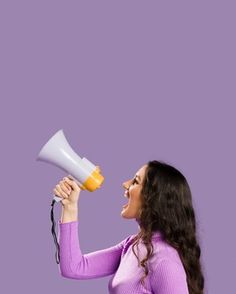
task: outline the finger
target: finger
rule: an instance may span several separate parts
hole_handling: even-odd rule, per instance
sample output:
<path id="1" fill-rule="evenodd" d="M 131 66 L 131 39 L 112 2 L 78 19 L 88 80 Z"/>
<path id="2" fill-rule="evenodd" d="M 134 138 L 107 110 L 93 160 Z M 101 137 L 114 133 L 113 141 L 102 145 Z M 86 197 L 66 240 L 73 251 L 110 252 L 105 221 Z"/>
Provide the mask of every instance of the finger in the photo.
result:
<path id="1" fill-rule="evenodd" d="M 75 181 L 70 179 L 67 177 L 63 178 L 65 179 L 66 183 L 68 183 L 71 187 L 73 190 L 78 190 L 78 186 Z"/>
<path id="2" fill-rule="evenodd" d="M 59 197 L 62 198 L 63 198 L 59 190 L 55 187 L 53 190 L 54 195 Z"/>
<path id="3" fill-rule="evenodd" d="M 71 188 L 69 184 L 65 181 L 64 182 L 65 187 L 66 186 L 69 191 L 70 192 L 71 192 Z"/>
<path id="4" fill-rule="evenodd" d="M 60 195 L 64 198 L 68 198 L 68 196 L 61 188 L 59 184 L 57 185 L 56 186 L 56 190 L 58 191 L 59 195 Z"/>
<path id="5" fill-rule="evenodd" d="M 65 194 L 70 194 L 71 190 L 70 188 L 69 190 L 65 184 L 65 181 L 60 181 L 60 186 L 63 192 L 67 193 Z"/>

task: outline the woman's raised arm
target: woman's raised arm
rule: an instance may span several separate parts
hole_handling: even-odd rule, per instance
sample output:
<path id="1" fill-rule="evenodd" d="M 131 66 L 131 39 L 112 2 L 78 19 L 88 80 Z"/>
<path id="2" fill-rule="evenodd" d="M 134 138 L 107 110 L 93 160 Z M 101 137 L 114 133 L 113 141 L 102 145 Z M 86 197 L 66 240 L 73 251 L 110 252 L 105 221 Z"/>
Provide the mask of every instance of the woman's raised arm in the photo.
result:
<path id="1" fill-rule="evenodd" d="M 58 223 L 59 229 L 59 234 L 60 258 L 60 271 L 62 276 L 75 279 L 88 279 L 97 278 L 113 274 L 117 269 L 119 265 L 123 247 L 129 238 L 129 237 L 116 245 L 111 247 L 86 254 L 83 255 L 81 251 L 78 233 L 79 224 L 78 219 L 78 207 L 79 197 L 81 190 L 75 181 L 74 181 L 66 177 L 54 188 L 54 194 L 63 198 L 61 202 L 62 206 L 62 214 L 61 219 Z"/>
<path id="2" fill-rule="evenodd" d="M 115 273 L 119 265 L 123 247 L 127 241 L 128 241 L 129 237 L 125 239 L 121 242 L 114 246 L 104 249 L 96 251 L 83 255 L 81 251 L 78 233 L 79 223 L 78 221 L 74 221 L 65 223 L 61 223 L 59 220 L 59 234 L 60 256 L 60 271 L 62 276 L 65 277 L 75 279 L 90 279 L 102 277 L 110 275 Z"/>

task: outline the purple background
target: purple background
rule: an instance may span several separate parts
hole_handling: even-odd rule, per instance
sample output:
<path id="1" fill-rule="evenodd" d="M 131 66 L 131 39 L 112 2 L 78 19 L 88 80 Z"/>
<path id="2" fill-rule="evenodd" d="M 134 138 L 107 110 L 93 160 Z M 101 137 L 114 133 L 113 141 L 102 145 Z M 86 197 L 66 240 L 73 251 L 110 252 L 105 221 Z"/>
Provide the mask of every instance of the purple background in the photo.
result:
<path id="1" fill-rule="evenodd" d="M 123 219 L 120 215 L 122 205 L 126 203 L 122 183 L 133 176 L 140 167 L 151 159 L 163 160 L 175 166 L 186 176 L 192 191 L 198 224 L 206 282 L 207 294 L 235 293 L 235 236 L 233 228 L 235 221 L 235 54 L 235 1 L 178 1 L 162 3 L 151 1 L 1 1 L 0 6 L 1 52 L 0 58 L 1 124 L 1 275 L 1 293 L 8 293 L 106 293 L 109 277 L 83 281 L 61 278 L 55 259 L 55 247 L 51 233 L 50 208 L 53 187 L 65 174 L 57 168 L 35 160 L 42 145 L 59 129 L 63 129 L 70 144 L 77 153 L 101 167 L 105 180 L 101 189 L 94 192 L 82 192 L 79 206 L 80 238 L 83 254 L 116 244 L 129 235 L 138 232 L 136 221 Z M 56 218 L 59 219 L 61 207 L 56 206 Z"/>

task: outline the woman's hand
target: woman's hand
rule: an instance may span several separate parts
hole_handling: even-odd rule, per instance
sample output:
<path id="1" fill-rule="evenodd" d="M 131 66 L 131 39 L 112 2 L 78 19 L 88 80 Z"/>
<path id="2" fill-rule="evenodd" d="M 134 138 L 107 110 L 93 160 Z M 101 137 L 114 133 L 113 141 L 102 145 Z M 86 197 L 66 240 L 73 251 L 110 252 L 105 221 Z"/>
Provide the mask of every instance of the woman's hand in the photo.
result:
<path id="1" fill-rule="evenodd" d="M 54 195 L 55 195 L 64 199 L 60 201 L 63 206 L 66 207 L 72 207 L 76 206 L 79 198 L 80 193 L 82 190 L 75 181 L 68 177 L 64 177 L 55 187 L 53 190 Z M 97 169 L 100 173 L 101 171 L 101 170 L 99 166 L 96 166 Z"/>
<path id="2" fill-rule="evenodd" d="M 63 206 L 66 207 L 71 207 L 76 206 L 78 201 L 81 190 L 77 183 L 73 180 L 68 177 L 64 177 L 55 187 L 53 190 L 53 193 L 57 196 L 62 198 L 64 199 L 60 201 Z"/>

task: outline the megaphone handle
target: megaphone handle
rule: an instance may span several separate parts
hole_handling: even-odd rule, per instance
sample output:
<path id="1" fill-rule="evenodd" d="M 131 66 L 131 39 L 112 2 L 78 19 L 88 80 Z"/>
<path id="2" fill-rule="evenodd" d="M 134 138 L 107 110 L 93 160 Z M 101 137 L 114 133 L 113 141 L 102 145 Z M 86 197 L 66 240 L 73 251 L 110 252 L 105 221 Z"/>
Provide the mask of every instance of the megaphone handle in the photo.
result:
<path id="1" fill-rule="evenodd" d="M 54 198 L 53 198 L 57 203 L 61 201 L 62 199 L 62 198 L 54 195 Z"/>

